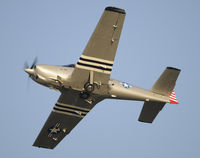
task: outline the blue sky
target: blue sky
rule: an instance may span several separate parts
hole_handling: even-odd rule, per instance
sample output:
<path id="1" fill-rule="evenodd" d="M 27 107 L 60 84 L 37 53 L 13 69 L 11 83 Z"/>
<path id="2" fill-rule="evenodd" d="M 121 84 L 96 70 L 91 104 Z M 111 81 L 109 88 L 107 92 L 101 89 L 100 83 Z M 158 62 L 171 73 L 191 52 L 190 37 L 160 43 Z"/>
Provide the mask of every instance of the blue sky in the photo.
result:
<path id="1" fill-rule="evenodd" d="M 200 156 L 200 129 L 199 125 L 200 119 L 200 106 L 198 102 L 200 83 L 199 63 L 200 41 L 200 1 L 196 0 L 108 0 L 91 0 L 77 1 L 59 0 L 55 1 L 51 0 L 0 0 L 0 54 L 1 76 L 1 104 L 0 117 L 1 131 L 0 152 L 2 157 L 60 157 L 82 157 L 93 158 L 112 157 L 119 158 L 124 157 L 151 158 L 160 157 L 164 158 L 173 157 L 180 157 L 184 158 Z M 28 75 L 22 70 L 25 61 L 31 64 L 35 57 L 39 57 L 39 64 L 63 65 L 77 62 L 103 11 L 106 6 L 115 6 L 125 9 L 127 13 L 111 77 L 117 79 L 128 82 L 143 88 L 150 89 L 159 76 L 167 66 L 173 66 L 182 70 L 177 82 L 175 90 L 180 105 L 167 104 L 157 117 L 153 124 L 145 124 L 137 121 L 144 102 L 111 100 L 106 100 L 98 104 L 64 140 L 53 150 L 49 150 L 32 147 L 33 143 L 40 131 L 59 96 L 59 93 L 39 85 L 30 80 L 30 84 L 27 89 Z"/>

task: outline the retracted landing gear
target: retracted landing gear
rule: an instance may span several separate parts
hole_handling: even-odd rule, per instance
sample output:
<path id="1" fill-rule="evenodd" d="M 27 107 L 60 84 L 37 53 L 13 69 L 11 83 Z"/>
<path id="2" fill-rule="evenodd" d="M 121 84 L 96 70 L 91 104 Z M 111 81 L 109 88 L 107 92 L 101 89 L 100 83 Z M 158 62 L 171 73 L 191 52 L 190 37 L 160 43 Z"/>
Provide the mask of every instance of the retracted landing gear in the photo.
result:
<path id="1" fill-rule="evenodd" d="M 80 97 L 84 99 L 88 99 L 90 95 L 87 91 L 81 91 L 80 93 Z"/>
<path id="2" fill-rule="evenodd" d="M 84 86 L 84 90 L 80 92 L 80 97 L 84 99 L 88 99 L 93 91 L 94 91 L 95 87 L 96 86 L 99 90 L 99 85 L 98 84 L 94 82 L 94 72 L 92 71 L 90 71 L 89 75 L 88 82 L 86 82 Z"/>
<path id="3" fill-rule="evenodd" d="M 88 82 L 84 85 L 84 89 L 88 92 L 90 93 L 94 91 L 94 84 L 91 84 Z"/>
<path id="4" fill-rule="evenodd" d="M 84 99 L 88 99 L 90 96 L 90 95 L 94 90 L 94 85 L 89 83 L 88 81 L 84 86 L 84 91 L 81 91 L 80 93 L 80 97 Z"/>
<path id="5" fill-rule="evenodd" d="M 88 83 L 87 81 L 84 86 L 84 90 L 80 92 L 80 97 L 84 99 L 87 99 L 91 96 L 90 95 L 94 90 L 94 83 L 93 85 L 94 81 L 94 73 L 95 72 L 91 71 L 89 73 Z"/>

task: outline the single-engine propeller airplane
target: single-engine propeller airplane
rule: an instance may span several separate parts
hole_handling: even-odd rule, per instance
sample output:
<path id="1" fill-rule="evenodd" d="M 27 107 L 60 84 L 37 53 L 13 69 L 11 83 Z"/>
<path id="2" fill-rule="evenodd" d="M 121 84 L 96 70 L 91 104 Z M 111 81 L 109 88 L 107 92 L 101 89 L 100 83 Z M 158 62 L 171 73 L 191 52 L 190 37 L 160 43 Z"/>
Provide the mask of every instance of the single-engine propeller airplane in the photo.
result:
<path id="1" fill-rule="evenodd" d="M 150 90 L 146 90 L 132 85 L 128 83 L 112 79 L 110 77 L 118 44 L 126 13 L 124 9 L 112 7 L 106 7 L 87 45 L 77 63 L 75 64 L 61 66 L 47 65 L 36 65 L 36 59 L 30 68 L 25 64 L 25 70 L 34 81 L 44 86 L 60 91 L 61 94 L 45 124 L 33 145 L 39 147 L 53 149 L 87 114 L 97 103 L 106 99 L 118 99 L 131 100 L 144 101 L 144 104 L 138 120 L 142 122 L 151 123 L 162 109 L 166 103 L 178 104 L 175 94 L 173 90 L 180 71 L 180 69 L 169 67 L 168 66 Z"/>

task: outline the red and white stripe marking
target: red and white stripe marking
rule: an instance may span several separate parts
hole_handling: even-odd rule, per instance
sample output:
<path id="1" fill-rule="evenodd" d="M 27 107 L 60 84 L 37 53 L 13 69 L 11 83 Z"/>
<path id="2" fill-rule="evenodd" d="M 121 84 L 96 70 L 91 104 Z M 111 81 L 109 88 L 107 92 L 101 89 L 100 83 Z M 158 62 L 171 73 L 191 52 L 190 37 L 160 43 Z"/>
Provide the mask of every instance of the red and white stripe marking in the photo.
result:
<path id="1" fill-rule="evenodd" d="M 170 103 L 175 104 L 180 104 L 178 102 L 174 91 L 173 90 L 169 98 L 170 99 Z"/>

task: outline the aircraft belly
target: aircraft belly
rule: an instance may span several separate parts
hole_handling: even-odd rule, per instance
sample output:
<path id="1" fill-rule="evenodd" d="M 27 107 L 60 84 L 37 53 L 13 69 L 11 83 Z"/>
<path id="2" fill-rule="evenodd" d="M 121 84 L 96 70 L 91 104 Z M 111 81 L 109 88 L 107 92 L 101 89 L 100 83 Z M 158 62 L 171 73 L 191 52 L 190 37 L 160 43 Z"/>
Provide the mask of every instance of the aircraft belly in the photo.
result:
<path id="1" fill-rule="evenodd" d="M 160 95 L 144 89 L 140 88 L 124 82 L 122 82 L 115 80 L 111 80 L 109 83 L 109 93 L 110 97 L 108 98 L 119 99 L 131 100 L 146 101 L 154 101 L 165 102 L 169 102 L 169 98 L 165 96 Z"/>

